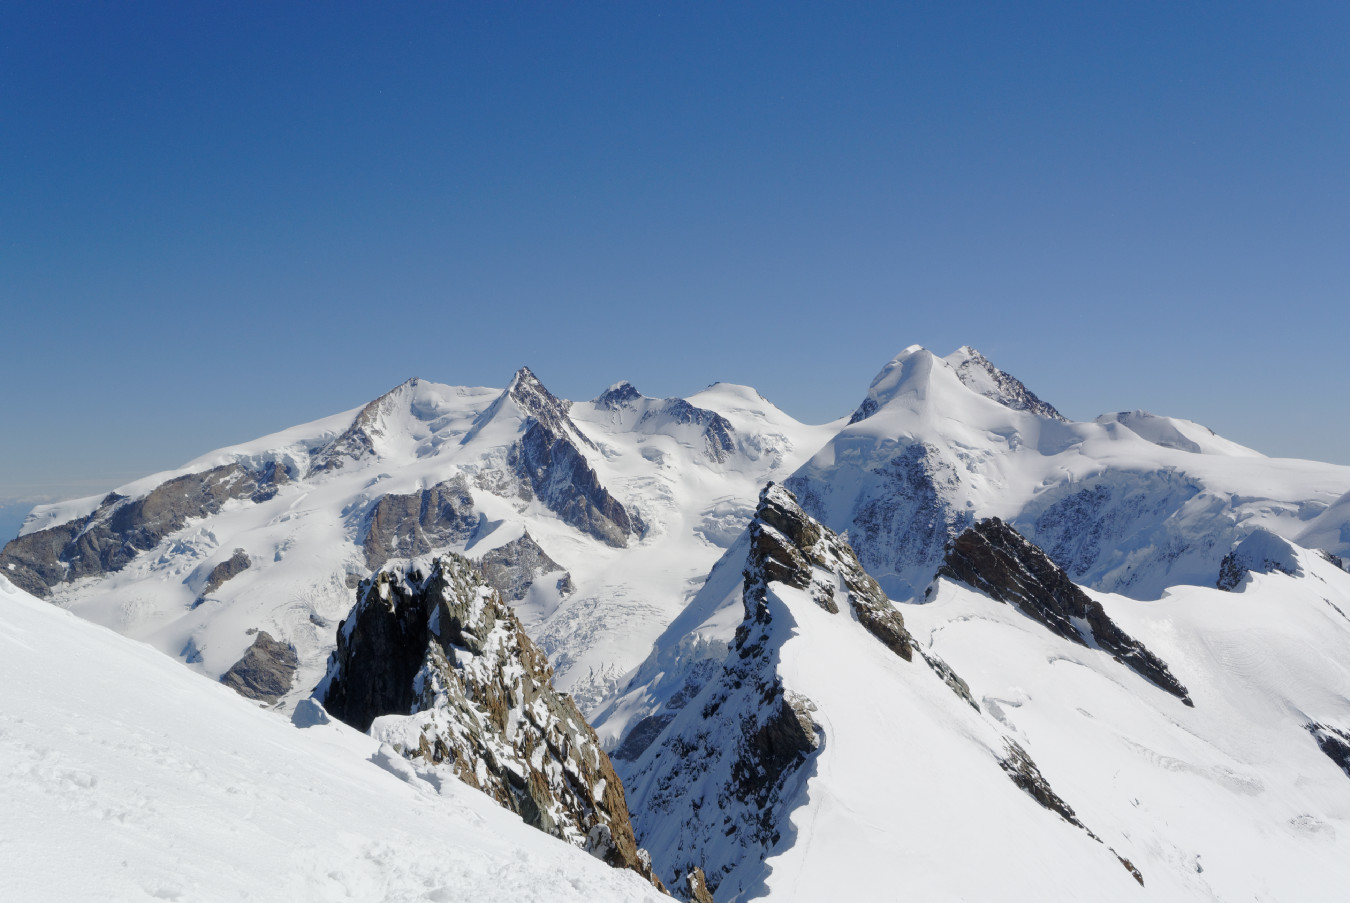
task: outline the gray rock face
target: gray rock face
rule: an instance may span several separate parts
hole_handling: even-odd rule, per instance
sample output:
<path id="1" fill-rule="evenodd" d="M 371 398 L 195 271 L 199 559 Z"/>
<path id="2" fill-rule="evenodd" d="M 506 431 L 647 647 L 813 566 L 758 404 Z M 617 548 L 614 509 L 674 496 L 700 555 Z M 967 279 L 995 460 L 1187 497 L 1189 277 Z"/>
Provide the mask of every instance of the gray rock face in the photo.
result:
<path id="1" fill-rule="evenodd" d="M 367 567 L 374 570 L 392 558 L 406 558 L 424 555 L 467 542 L 478 525 L 479 516 L 467 483 L 462 475 L 415 493 L 384 495 L 373 509 L 362 546 Z"/>
<path id="2" fill-rule="evenodd" d="M 566 523 L 615 547 L 626 547 L 629 536 L 642 533 L 643 524 L 605 489 L 577 445 L 594 448 L 594 443 L 577 428 L 568 415 L 568 404 L 553 396 L 527 368 L 521 368 L 501 399 L 510 398 L 526 417 L 524 434 L 508 451 L 508 463 L 514 470 L 524 490 L 556 514 Z M 500 401 L 483 414 L 484 422 L 496 414 Z"/>
<path id="3" fill-rule="evenodd" d="M 216 565 L 211 571 L 199 595 L 197 605 L 226 582 L 250 567 L 251 561 L 246 551 L 241 548 L 236 548 L 229 559 Z"/>
<path id="4" fill-rule="evenodd" d="M 536 497 L 568 524 L 614 547 L 627 547 L 628 536 L 641 533 L 641 523 L 629 515 L 624 506 L 610 495 L 568 435 L 552 433 L 539 421 L 530 425 L 525 434 L 512 448 L 508 460 Z"/>
<path id="5" fill-rule="evenodd" d="M 93 513 L 63 524 L 17 538 L 0 550 L 0 567 L 17 586 L 38 597 L 46 597 L 52 588 L 62 583 L 121 570 L 138 554 L 155 548 L 164 537 L 183 528 L 189 519 L 217 513 L 226 502 L 235 499 L 267 500 L 276 494 L 277 487 L 289 481 L 287 471 L 274 463 L 255 471 L 236 463 L 170 479 L 141 498 L 131 499 L 110 493 Z"/>
<path id="6" fill-rule="evenodd" d="M 1346 775 L 1350 778 L 1350 732 L 1314 722 L 1310 722 L 1305 726 L 1319 747 Z"/>
<path id="7" fill-rule="evenodd" d="M 551 687 L 552 671 L 545 656 L 524 633 L 516 616 L 470 561 L 448 553 L 432 559 L 429 574 L 419 570 L 426 562 L 387 566 L 361 585 L 356 606 L 338 630 L 338 648 L 331 658 L 321 701 L 333 716 L 384 741 L 430 774 L 452 776 L 481 790 L 537 828 L 585 848 L 612 865 L 629 868 L 652 878 L 650 869 L 634 838 L 622 785 L 596 737 L 571 700 Z"/>
<path id="8" fill-rule="evenodd" d="M 479 560 L 479 565 L 487 582 L 509 602 L 522 601 L 535 581 L 546 574 L 559 573 L 558 583 L 560 588 L 570 585 L 570 577 L 561 566 L 551 559 L 526 531 L 518 538 L 486 553 Z"/>
<path id="9" fill-rule="evenodd" d="M 937 575 L 962 583 L 997 600 L 1010 604 L 1058 635 L 1084 646 L 1100 648 L 1153 684 L 1175 696 L 1188 706 L 1193 704 L 1184 686 L 1173 676 L 1164 662 L 1116 626 L 1099 603 L 1087 596 L 1044 552 L 997 518 L 989 518 L 968 529 L 953 542 Z"/>
<path id="10" fill-rule="evenodd" d="M 1222 560 L 1216 587 L 1230 592 L 1236 590 L 1250 573 L 1281 573 L 1291 576 L 1302 576 L 1303 572 L 1292 545 L 1287 541 L 1267 531 L 1259 529 L 1253 532 Z"/>
<path id="11" fill-rule="evenodd" d="M 290 691 L 298 664 L 298 658 L 294 647 L 275 641 L 266 631 L 259 631 L 255 637 L 254 642 L 240 659 L 221 678 L 221 682 L 247 698 L 271 704 L 276 702 Z"/>
<path id="12" fill-rule="evenodd" d="M 1069 421 L 1051 405 L 1038 397 L 1016 378 L 998 368 L 977 351 L 968 347 L 962 349 L 966 354 L 964 360 L 955 366 L 956 373 L 963 383 L 1005 406 L 1014 410 L 1025 411 L 1063 422 Z M 986 389 L 986 379 L 992 381 L 993 389 Z"/>

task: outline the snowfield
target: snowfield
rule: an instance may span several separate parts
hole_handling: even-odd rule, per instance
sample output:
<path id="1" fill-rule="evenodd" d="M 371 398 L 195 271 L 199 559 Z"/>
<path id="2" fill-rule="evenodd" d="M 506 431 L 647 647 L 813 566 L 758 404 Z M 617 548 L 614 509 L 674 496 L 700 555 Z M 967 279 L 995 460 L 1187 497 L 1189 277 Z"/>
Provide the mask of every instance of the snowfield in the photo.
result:
<path id="1" fill-rule="evenodd" d="M 411 769 L 400 757 L 383 755 L 375 741 L 336 722 L 299 728 L 149 648 L 21 593 L 0 576 L 0 684 L 5 690 L 0 729 L 0 898 L 16 901 L 448 901 L 635 901 L 664 899 L 636 874 L 609 867 L 571 846 L 535 830 L 479 792 L 451 781 L 438 792 L 423 782 L 406 782 Z"/>

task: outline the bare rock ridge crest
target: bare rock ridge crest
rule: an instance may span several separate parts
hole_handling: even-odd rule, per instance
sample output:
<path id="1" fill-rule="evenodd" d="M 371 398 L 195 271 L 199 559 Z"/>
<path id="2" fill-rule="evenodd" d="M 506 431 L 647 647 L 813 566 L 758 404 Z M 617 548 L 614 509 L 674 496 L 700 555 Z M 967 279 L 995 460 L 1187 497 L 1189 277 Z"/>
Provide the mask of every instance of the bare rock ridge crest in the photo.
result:
<path id="1" fill-rule="evenodd" d="M 937 576 L 954 580 L 1013 606 L 1058 635 L 1081 645 L 1101 648 L 1154 685 L 1180 699 L 1186 706 L 1194 706 L 1185 687 L 1173 676 L 1164 662 L 1112 622 L 1100 603 L 1090 598 L 1040 549 L 998 518 L 988 518 L 967 529 L 952 542 Z"/>
<path id="2" fill-rule="evenodd" d="M 714 895 L 731 873 L 763 860 L 791 831 L 787 815 L 798 805 L 824 737 L 813 701 L 785 686 L 778 672 L 780 649 L 796 627 L 794 615 L 771 591 L 771 583 L 807 591 L 813 603 L 831 614 L 853 620 L 898 658 L 909 663 L 916 650 L 958 696 L 975 706 L 966 684 L 935 656 L 918 649 L 901 615 L 859 563 L 845 539 L 805 514 L 790 491 L 773 482 L 764 487 L 751 525 L 741 593 L 744 616 L 728 654 L 713 675 L 697 674 L 699 684 L 671 697 L 682 708 L 676 713 L 657 713 L 634 727 L 644 737 L 624 740 L 635 769 L 629 784 L 641 788 L 639 841 L 658 843 L 669 855 L 656 868 L 670 882 L 700 866 L 706 870 L 706 886 Z"/>
<path id="3" fill-rule="evenodd" d="M 529 491 L 564 522 L 614 547 L 626 547 L 630 536 L 641 535 L 646 527 L 641 520 L 610 494 L 586 459 L 582 447 L 595 449 L 594 443 L 577 428 L 568 415 L 569 404 L 554 397 L 528 368 L 520 368 L 500 400 L 483 414 L 483 422 L 489 421 L 508 399 L 526 416 L 523 435 L 514 443 L 508 454 L 508 461 Z"/>
<path id="4" fill-rule="evenodd" d="M 552 670 L 542 651 L 526 636 L 516 615 L 470 561 L 452 553 L 388 565 L 360 585 L 357 604 L 338 629 L 338 645 L 316 695 L 331 715 L 386 742 L 434 780 L 457 779 L 483 791 L 535 827 L 584 848 L 610 864 L 653 877 L 647 860 L 635 840 L 622 784 L 595 735 L 569 696 L 551 687 Z"/>

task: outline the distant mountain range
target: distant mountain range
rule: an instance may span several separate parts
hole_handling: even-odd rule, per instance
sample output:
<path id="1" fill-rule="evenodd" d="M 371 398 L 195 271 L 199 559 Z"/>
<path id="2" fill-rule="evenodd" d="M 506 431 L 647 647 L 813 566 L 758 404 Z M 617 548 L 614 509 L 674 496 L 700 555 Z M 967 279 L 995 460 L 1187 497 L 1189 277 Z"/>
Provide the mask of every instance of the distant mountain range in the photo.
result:
<path id="1" fill-rule="evenodd" d="M 750 388 L 718 383 L 686 399 L 653 399 L 620 382 L 589 402 L 560 400 L 523 367 L 504 389 L 456 387 L 412 379 L 360 408 L 219 451 L 100 496 L 34 508 L 0 557 L 10 595 L 36 597 L 154 647 L 299 723 L 366 732 L 387 744 L 371 760 L 428 787 L 465 781 L 540 828 L 685 899 L 774 899 L 1339 899 L 1350 865 L 1350 467 L 1262 456 L 1190 421 L 1132 411 L 1075 423 L 970 347 L 942 358 L 914 345 L 885 365 L 851 414 L 823 426 L 798 423 Z"/>

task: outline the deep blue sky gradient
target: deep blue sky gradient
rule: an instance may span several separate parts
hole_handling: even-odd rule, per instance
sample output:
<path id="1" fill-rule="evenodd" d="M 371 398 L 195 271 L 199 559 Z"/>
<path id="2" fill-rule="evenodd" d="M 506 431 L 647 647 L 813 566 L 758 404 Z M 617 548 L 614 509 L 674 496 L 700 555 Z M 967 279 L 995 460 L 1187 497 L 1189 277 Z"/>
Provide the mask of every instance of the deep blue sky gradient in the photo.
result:
<path id="1" fill-rule="evenodd" d="M 1075 419 L 1134 407 L 1193 419 L 1265 452 L 1350 463 L 1350 5 L 1342 3 L 672 3 L 254 4 L 9 2 L 0 6 L 0 294 L 7 378 L 0 399 L 0 497 L 90 494 L 218 447 L 361 404 L 414 374 L 440 382 L 501 385 L 525 362 L 560 396 L 588 399 L 623 377 L 650 395 L 688 394 L 717 379 L 751 384 L 796 417 L 820 422 L 849 412 L 885 361 L 911 342 L 945 353 L 971 343 Z"/>

